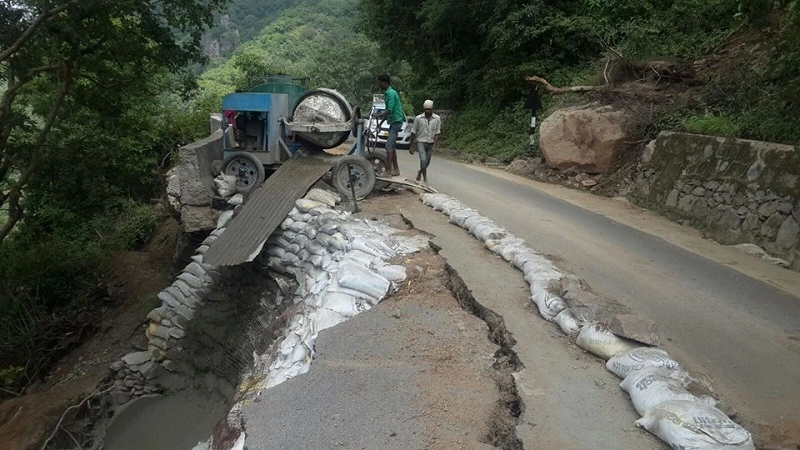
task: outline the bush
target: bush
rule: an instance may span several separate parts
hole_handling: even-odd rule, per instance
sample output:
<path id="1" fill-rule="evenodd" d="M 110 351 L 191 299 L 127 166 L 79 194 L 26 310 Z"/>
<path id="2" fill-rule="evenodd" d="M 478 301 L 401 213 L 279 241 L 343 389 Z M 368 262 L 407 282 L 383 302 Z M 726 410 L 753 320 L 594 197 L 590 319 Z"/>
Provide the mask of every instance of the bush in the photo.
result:
<path id="1" fill-rule="evenodd" d="M 529 139 L 528 133 L 530 116 L 529 111 L 524 110 L 521 104 L 491 113 L 486 106 L 474 106 L 461 111 L 450 116 L 444 121 L 442 135 L 443 145 L 463 154 L 483 155 L 493 157 L 505 162 L 509 162 L 518 156 L 527 152 Z"/>
<path id="2" fill-rule="evenodd" d="M 691 116 L 683 120 L 683 126 L 687 132 L 701 134 L 724 137 L 737 137 L 740 133 L 740 127 L 734 120 L 729 117 L 722 115 L 715 115 L 708 114 L 701 116 Z"/>

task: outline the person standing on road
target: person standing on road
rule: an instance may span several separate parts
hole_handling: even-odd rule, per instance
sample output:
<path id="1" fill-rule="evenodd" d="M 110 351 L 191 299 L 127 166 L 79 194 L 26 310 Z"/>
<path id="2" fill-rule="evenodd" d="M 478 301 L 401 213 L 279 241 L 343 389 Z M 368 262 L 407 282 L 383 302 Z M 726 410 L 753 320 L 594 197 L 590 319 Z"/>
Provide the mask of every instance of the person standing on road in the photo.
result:
<path id="1" fill-rule="evenodd" d="M 428 181 L 427 176 L 427 169 L 430 164 L 432 156 L 438 143 L 441 132 L 441 120 L 439 116 L 433 113 L 433 100 L 426 100 L 423 104 L 423 113 L 415 117 L 411 132 L 412 134 L 409 150 L 410 155 L 414 153 L 414 145 L 416 145 L 419 154 L 420 168 L 415 179 L 419 182 L 421 177 L 427 185 Z"/>
<path id="2" fill-rule="evenodd" d="M 382 74 L 377 77 L 377 81 L 380 87 L 384 92 L 385 109 L 380 113 L 373 114 L 373 118 L 384 119 L 389 123 L 389 132 L 386 143 L 385 148 L 387 155 L 388 170 L 392 176 L 400 176 L 398 160 L 396 153 L 396 143 L 398 135 L 405 121 L 405 117 L 398 93 L 391 85 L 391 80 L 389 74 Z"/>

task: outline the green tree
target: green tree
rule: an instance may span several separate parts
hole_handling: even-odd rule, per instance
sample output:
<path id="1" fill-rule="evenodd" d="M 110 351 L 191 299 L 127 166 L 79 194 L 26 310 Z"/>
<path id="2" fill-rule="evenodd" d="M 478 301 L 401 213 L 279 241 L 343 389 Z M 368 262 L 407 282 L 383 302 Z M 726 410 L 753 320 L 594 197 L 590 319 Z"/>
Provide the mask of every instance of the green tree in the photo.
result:
<path id="1" fill-rule="evenodd" d="M 92 109 L 103 113 L 93 132 L 102 134 L 104 124 L 126 113 L 116 101 L 131 96 L 156 94 L 153 79 L 169 72 L 180 74 L 189 63 L 201 60 L 199 44 L 203 29 L 210 24 L 213 14 L 223 6 L 225 0 L 163 0 L 159 2 L 143 2 L 136 0 L 21 0 L 3 2 L 0 6 L 0 21 L 3 31 L 0 37 L 0 79 L 5 85 L 0 102 L 0 208 L 8 208 L 7 220 L 0 227 L 0 243 L 6 238 L 23 217 L 25 208 L 25 193 L 33 179 L 41 175 L 41 168 L 65 149 L 55 144 L 49 135 L 55 130 L 68 134 L 63 118 L 71 116 L 75 108 Z"/>

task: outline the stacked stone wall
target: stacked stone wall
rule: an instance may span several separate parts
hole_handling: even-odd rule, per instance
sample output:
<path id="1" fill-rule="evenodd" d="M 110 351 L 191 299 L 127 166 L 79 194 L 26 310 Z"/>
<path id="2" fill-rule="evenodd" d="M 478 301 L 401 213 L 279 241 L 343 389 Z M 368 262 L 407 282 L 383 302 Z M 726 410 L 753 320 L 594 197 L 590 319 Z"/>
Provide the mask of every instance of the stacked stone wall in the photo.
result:
<path id="1" fill-rule="evenodd" d="M 669 132 L 662 132 L 657 139 L 649 144 L 644 154 L 632 198 L 634 202 L 704 231 L 707 236 L 725 245 L 752 243 L 762 247 L 771 254 L 785 260 L 793 270 L 800 270 L 800 153 L 796 147 L 755 141 Z"/>

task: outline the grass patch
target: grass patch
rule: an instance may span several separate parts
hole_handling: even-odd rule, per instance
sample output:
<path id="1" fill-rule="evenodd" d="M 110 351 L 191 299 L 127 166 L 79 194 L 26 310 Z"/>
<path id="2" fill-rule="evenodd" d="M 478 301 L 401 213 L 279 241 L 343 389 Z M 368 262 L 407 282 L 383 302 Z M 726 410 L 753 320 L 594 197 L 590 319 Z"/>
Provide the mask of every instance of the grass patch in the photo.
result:
<path id="1" fill-rule="evenodd" d="M 685 130 L 690 133 L 700 134 L 724 137 L 738 137 L 741 133 L 741 127 L 730 117 L 723 115 L 717 115 L 708 114 L 700 116 L 694 115 L 684 119 L 682 124 Z"/>

